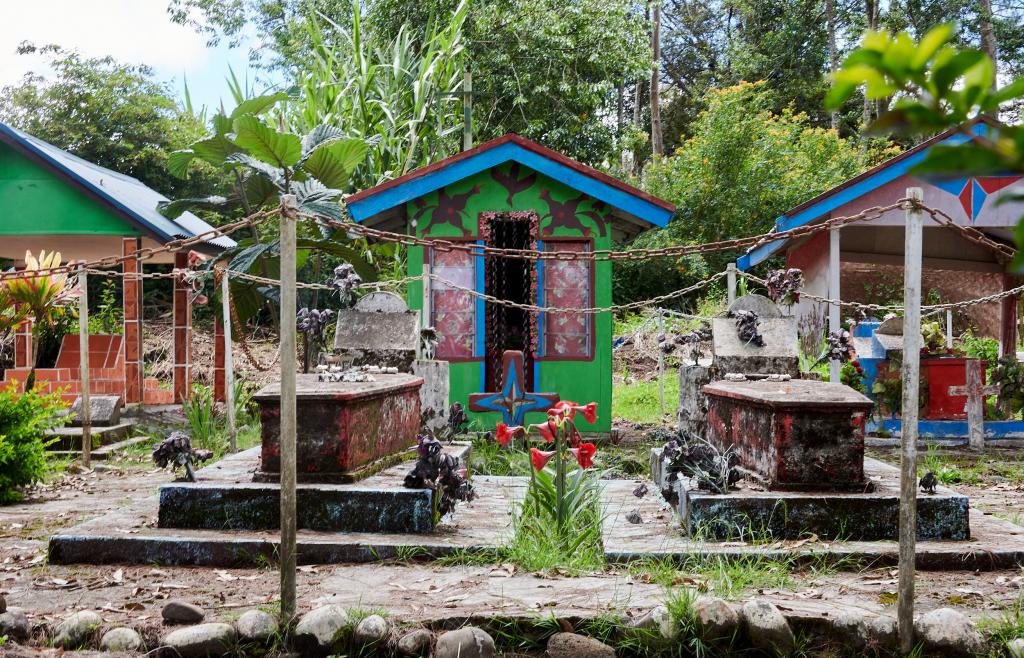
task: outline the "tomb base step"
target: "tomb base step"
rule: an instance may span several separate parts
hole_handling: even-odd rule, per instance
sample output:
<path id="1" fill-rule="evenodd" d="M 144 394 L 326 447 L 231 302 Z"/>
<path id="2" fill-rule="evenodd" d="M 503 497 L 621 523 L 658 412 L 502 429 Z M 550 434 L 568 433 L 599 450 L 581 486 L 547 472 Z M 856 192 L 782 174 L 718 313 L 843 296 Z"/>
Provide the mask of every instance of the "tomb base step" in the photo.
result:
<path id="1" fill-rule="evenodd" d="M 90 455 L 91 459 L 100 461 L 112 458 L 118 453 L 138 445 L 151 442 L 152 438 L 148 436 L 138 436 L 104 445 L 91 451 Z M 80 445 L 74 449 L 68 450 L 55 450 L 50 453 L 57 456 L 76 458 L 81 455 Z"/>
<path id="2" fill-rule="evenodd" d="M 81 426 L 64 426 L 48 431 L 46 437 L 55 441 L 49 445 L 49 449 L 55 451 L 80 451 L 83 432 Z M 104 426 L 95 426 L 90 429 L 94 446 L 101 447 L 121 441 L 127 438 L 135 424 L 135 421 L 123 421 L 114 425 Z"/>
<path id="3" fill-rule="evenodd" d="M 158 528 L 168 529 L 229 530 L 272 530 L 280 527 L 280 487 L 278 483 L 252 482 L 257 460 L 257 448 L 197 472 L 197 483 L 179 482 L 162 485 L 159 494 Z M 407 469 L 393 469 L 370 477 L 355 484 L 304 483 L 297 487 L 297 528 L 318 531 L 384 533 L 428 533 L 434 530 L 432 491 L 425 489 L 406 489 L 402 483 L 403 474 L 412 468 L 411 462 Z M 468 443 L 453 443 L 445 449 L 464 466 L 471 448 Z"/>

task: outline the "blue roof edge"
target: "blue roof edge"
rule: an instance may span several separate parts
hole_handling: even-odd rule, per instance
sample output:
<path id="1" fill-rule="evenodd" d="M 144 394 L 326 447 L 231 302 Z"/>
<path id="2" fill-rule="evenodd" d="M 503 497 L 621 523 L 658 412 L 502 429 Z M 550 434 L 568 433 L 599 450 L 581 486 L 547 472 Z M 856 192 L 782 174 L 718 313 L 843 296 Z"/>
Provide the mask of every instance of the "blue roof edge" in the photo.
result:
<path id="1" fill-rule="evenodd" d="M 828 212 L 855 199 L 869 191 L 892 181 L 905 174 L 924 159 L 931 148 L 939 144 L 958 144 L 968 140 L 968 136 L 958 133 L 954 133 L 910 155 L 901 158 L 897 161 L 881 167 L 877 172 L 849 186 L 835 194 L 823 193 L 828 196 L 792 215 L 788 212 L 775 219 L 775 230 L 784 231 L 811 223 Z M 772 256 L 784 246 L 788 239 L 784 238 L 756 247 L 737 259 L 737 269 L 744 270 L 751 268 L 763 262 Z M 988 124 L 980 122 L 971 127 L 972 132 L 979 135 L 988 130 Z M 843 188 L 846 182 L 831 189 Z"/>
<path id="2" fill-rule="evenodd" d="M 350 215 L 359 222 L 453 183 L 508 161 L 515 161 L 564 184 L 660 228 L 664 228 L 672 216 L 672 212 L 584 174 L 556 161 L 522 147 L 516 143 L 509 142 L 484 151 L 368 197 L 347 204 Z"/>

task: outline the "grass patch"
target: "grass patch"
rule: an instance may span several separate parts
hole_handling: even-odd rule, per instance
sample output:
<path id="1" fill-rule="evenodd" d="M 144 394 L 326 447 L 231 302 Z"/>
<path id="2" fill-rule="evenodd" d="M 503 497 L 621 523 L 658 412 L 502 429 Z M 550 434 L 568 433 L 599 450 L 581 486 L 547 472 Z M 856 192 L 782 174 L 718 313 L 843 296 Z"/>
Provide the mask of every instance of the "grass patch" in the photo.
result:
<path id="1" fill-rule="evenodd" d="M 1011 459 L 995 458 L 991 455 L 973 456 L 945 452 L 934 445 L 930 445 L 918 464 L 918 478 L 930 471 L 934 473 L 940 482 L 948 486 L 957 484 L 978 485 L 993 478 L 1001 478 L 1016 484 L 1024 483 L 1024 461 L 1020 461 L 1015 453 Z"/>
<path id="2" fill-rule="evenodd" d="M 659 385 L 657 379 L 650 381 L 632 384 L 616 383 L 613 388 L 612 413 L 614 418 L 640 423 L 660 423 L 663 419 L 660 408 Z M 666 368 L 665 377 L 665 412 L 670 415 L 678 405 L 679 382 L 676 368 Z"/>
<path id="3" fill-rule="evenodd" d="M 1009 641 L 1017 638 L 1024 637 L 1024 596 L 1019 596 L 1015 601 L 1002 607 L 997 616 L 984 618 L 979 620 L 977 626 L 987 637 L 993 650 L 989 655 L 994 657 L 1004 655 L 1002 650 Z"/>
<path id="4" fill-rule="evenodd" d="M 529 476 L 531 468 L 528 451 L 522 447 L 521 441 L 504 448 L 493 438 L 489 439 L 483 434 L 475 434 L 472 439 L 472 448 L 469 461 L 470 473 L 503 476 Z"/>

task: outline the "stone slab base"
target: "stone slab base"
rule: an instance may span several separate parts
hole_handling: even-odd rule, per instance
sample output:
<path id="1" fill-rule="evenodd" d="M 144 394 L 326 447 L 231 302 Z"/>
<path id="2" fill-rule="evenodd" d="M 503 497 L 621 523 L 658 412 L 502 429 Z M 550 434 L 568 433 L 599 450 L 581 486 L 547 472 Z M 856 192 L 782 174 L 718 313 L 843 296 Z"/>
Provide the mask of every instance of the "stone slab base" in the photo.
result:
<path id="1" fill-rule="evenodd" d="M 101 461 L 111 458 L 118 453 L 139 444 L 150 442 L 152 438 L 148 436 L 137 436 L 131 438 L 101 446 L 91 451 L 90 456 L 92 460 L 97 460 Z M 75 458 L 81 454 L 80 443 L 78 448 L 71 450 L 54 450 L 51 454 L 58 456 Z"/>
<path id="2" fill-rule="evenodd" d="M 690 536 L 711 540 L 802 539 L 814 534 L 824 540 L 857 540 L 864 541 L 893 540 L 898 537 L 899 481 L 898 469 L 873 459 L 864 459 L 864 470 L 873 490 L 865 492 L 797 492 L 757 490 L 742 487 L 723 495 L 691 490 L 687 480 L 670 481 L 661 460 L 661 447 L 651 450 L 650 463 L 653 477 L 663 495 L 676 506 L 684 531 Z M 967 540 L 970 536 L 968 498 L 940 485 L 935 495 L 918 494 L 917 523 L 919 540 Z"/>
<path id="3" fill-rule="evenodd" d="M 127 420 L 108 426 L 96 426 L 91 429 L 94 446 L 98 441 L 100 446 L 108 445 L 126 439 L 135 425 L 134 421 Z M 49 446 L 50 450 L 66 450 L 76 451 L 81 448 L 82 430 L 80 426 L 63 426 L 47 432 L 47 438 L 56 440 Z"/>
<path id="4" fill-rule="evenodd" d="M 268 530 L 280 527 L 280 486 L 276 483 L 252 482 L 250 474 L 257 466 L 258 448 L 220 462 L 219 467 L 202 469 L 197 475 L 197 483 L 177 482 L 160 486 L 158 528 L 222 530 Z M 413 466 L 409 464 L 390 473 L 368 478 L 357 484 L 300 484 L 297 488 L 298 528 L 325 531 L 385 533 L 424 533 L 434 530 L 432 492 L 426 489 L 407 489 L 402 484 L 403 473 Z M 446 450 L 464 464 L 470 449 L 469 443 L 453 443 Z"/>

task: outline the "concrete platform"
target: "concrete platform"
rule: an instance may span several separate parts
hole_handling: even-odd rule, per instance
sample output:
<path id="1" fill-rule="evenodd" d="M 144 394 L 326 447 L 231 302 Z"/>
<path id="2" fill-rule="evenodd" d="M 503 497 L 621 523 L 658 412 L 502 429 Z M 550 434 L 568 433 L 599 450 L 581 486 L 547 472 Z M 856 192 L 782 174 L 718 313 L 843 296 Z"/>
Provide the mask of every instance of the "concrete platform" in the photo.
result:
<path id="1" fill-rule="evenodd" d="M 130 448 L 136 445 L 152 441 L 152 437 L 146 436 L 137 436 L 131 438 L 101 446 L 91 451 L 90 456 L 92 460 L 105 460 L 111 458 L 119 452 Z M 72 450 L 59 450 L 51 451 L 54 455 L 73 458 L 81 455 L 80 447 Z"/>
<path id="2" fill-rule="evenodd" d="M 690 536 L 722 541 L 764 538 L 795 540 L 814 535 L 826 540 L 857 540 L 864 541 L 895 540 L 898 536 L 899 496 L 899 470 L 874 459 L 864 459 L 864 472 L 868 481 L 867 490 L 859 492 L 805 492 L 765 490 L 742 481 L 729 494 L 713 494 L 689 488 L 687 480 L 668 482 L 661 468 L 660 447 L 652 450 L 651 463 L 661 491 L 669 493 L 668 498 L 676 504 L 684 532 Z M 918 494 L 917 523 L 919 540 L 967 540 L 970 536 L 968 498 L 940 485 L 935 495 Z"/>

